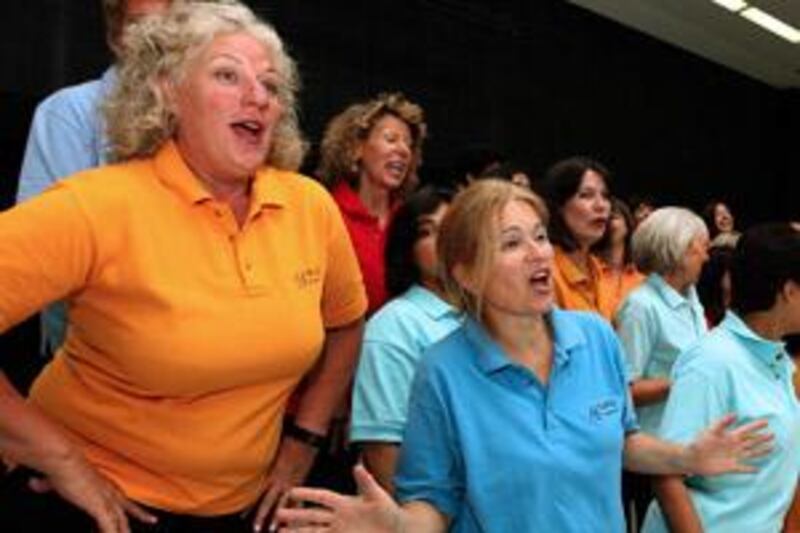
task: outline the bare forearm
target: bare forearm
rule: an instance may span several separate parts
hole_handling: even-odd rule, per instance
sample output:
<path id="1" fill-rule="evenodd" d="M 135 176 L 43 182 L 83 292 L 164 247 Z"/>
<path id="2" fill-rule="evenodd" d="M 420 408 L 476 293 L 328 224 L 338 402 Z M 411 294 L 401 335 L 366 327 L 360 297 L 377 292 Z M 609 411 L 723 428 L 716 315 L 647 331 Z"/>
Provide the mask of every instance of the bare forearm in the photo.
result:
<path id="1" fill-rule="evenodd" d="M 429 503 L 422 501 L 414 501 L 401 505 L 401 516 L 395 533 L 444 533 L 447 529 L 449 525 L 449 521 L 446 516 Z"/>
<path id="2" fill-rule="evenodd" d="M 296 425 L 320 434 L 327 433 L 330 421 L 349 388 L 360 349 L 363 332 L 363 318 L 345 326 L 327 331 L 324 349 L 319 361 L 307 378 L 295 418 Z"/>
<path id="3" fill-rule="evenodd" d="M 631 395 L 634 403 L 637 407 L 659 403 L 665 401 L 669 393 L 671 385 L 671 380 L 660 378 L 642 379 L 634 381 L 631 385 Z"/>
<path id="4" fill-rule="evenodd" d="M 60 428 L 35 407 L 27 404 L 6 377 L 4 373 L 0 372 L 0 452 L 7 458 L 14 462 L 19 463 L 43 472 L 50 472 L 55 464 L 72 459 L 78 452 Z"/>
<path id="5" fill-rule="evenodd" d="M 790 508 L 785 518 L 783 532 L 786 533 L 800 533 L 800 488 L 796 488 L 794 498 Z"/>
<path id="6" fill-rule="evenodd" d="M 684 483 L 682 476 L 658 476 L 653 479 L 653 486 L 659 504 L 671 531 L 675 533 L 702 533 L 703 529 L 701 521 L 695 509 L 687 488 Z"/>
<path id="7" fill-rule="evenodd" d="M 625 438 L 624 461 L 626 469 L 636 472 L 652 474 L 684 474 L 689 473 L 689 467 L 686 447 L 667 442 L 642 432 L 636 432 Z"/>
<path id="8" fill-rule="evenodd" d="M 394 493 L 393 479 L 399 454 L 399 445 L 390 443 L 365 443 L 362 445 L 363 455 L 363 461 L 367 469 L 381 486 L 390 494 Z"/>

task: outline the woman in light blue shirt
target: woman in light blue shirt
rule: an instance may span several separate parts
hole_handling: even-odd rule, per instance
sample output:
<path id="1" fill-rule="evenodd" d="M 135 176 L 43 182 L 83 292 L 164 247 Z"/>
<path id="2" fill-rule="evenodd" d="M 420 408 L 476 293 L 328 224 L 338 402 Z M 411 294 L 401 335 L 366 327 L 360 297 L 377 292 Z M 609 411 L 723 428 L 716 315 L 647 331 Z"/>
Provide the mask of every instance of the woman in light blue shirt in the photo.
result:
<path id="1" fill-rule="evenodd" d="M 773 452 L 753 462 L 759 470 L 751 475 L 723 475 L 712 479 L 701 475 L 662 478 L 656 484 L 659 505 L 652 504 L 643 529 L 648 533 L 683 531 L 777 533 L 783 530 L 784 520 L 798 486 L 800 471 L 800 407 L 792 383 L 793 364 L 780 338 L 800 332 L 800 232 L 787 224 L 771 224 L 752 228 L 742 236 L 734 253 L 731 271 L 732 293 L 731 309 L 717 328 L 680 356 L 673 370 L 673 385 L 660 430 L 660 436 L 679 442 L 690 442 L 707 422 L 726 412 L 737 411 L 742 422 L 755 419 L 767 419 L 775 439 Z"/>
<path id="2" fill-rule="evenodd" d="M 728 433 L 731 418 L 724 419 L 687 447 L 668 443 L 639 432 L 630 403 L 620 345 L 608 322 L 592 313 L 553 309 L 553 249 L 546 232 L 547 210 L 535 194 L 506 182 L 487 180 L 472 184 L 455 198 L 441 227 L 438 244 L 439 263 L 447 292 L 467 316 L 464 326 L 428 349 L 418 368 L 410 396 L 408 419 L 395 482 L 398 506 L 361 467 L 355 471 L 363 496 L 349 497 L 319 489 L 294 489 L 289 496 L 295 501 L 315 503 L 323 507 L 282 509 L 277 519 L 286 525 L 316 532 L 442 532 L 531 533 L 536 531 L 581 532 L 591 530 L 621 533 L 625 530 L 619 488 L 622 463 L 634 470 L 656 473 L 700 471 L 709 474 L 746 469 L 739 461 L 764 452 L 763 436 L 752 432 L 761 422 Z"/>
<path id="3" fill-rule="evenodd" d="M 638 226 L 632 237 L 632 256 L 639 270 L 649 274 L 644 283 L 628 295 L 619 310 L 615 320 L 619 336 L 624 348 L 632 397 L 641 430 L 655 434 L 658 429 L 665 402 L 670 390 L 670 371 L 679 354 L 706 333 L 707 327 L 704 311 L 694 287 L 707 260 L 708 232 L 703 219 L 686 208 L 665 207 L 656 210 Z M 624 480 L 624 493 L 629 519 L 640 525 L 653 494 L 649 477 L 626 473 Z"/>
<path id="4" fill-rule="evenodd" d="M 360 445 L 365 465 L 382 485 L 392 492 L 392 479 L 406 423 L 408 398 L 412 380 L 423 351 L 458 327 L 462 320 L 459 312 L 443 299 L 443 288 L 437 272 L 436 243 L 439 228 L 453 194 L 446 190 L 427 186 L 412 194 L 395 214 L 389 228 L 386 252 L 386 286 L 392 299 L 368 321 L 353 390 L 350 441 Z"/>
<path id="5" fill-rule="evenodd" d="M 616 317 L 617 330 L 625 352 L 633 400 L 642 430 L 653 433 L 657 432 L 664 403 L 670 391 L 669 376 L 674 362 L 681 352 L 700 338 L 707 330 L 704 312 L 695 289 L 703 265 L 708 258 L 708 232 L 702 218 L 685 208 L 666 207 L 655 210 L 636 230 L 632 240 L 633 258 L 640 270 L 649 274 L 647 280 L 626 298 Z"/>

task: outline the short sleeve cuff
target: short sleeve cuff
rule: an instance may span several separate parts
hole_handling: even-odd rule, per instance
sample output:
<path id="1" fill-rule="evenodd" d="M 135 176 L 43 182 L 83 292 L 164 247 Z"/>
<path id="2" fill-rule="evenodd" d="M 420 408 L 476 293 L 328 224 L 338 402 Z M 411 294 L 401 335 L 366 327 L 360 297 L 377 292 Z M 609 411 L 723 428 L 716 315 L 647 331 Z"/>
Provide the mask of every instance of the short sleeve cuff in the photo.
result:
<path id="1" fill-rule="evenodd" d="M 353 420 L 350 431 L 350 442 L 383 442 L 393 444 L 401 444 L 402 442 L 404 428 L 403 424 L 360 424 Z"/>
<path id="2" fill-rule="evenodd" d="M 335 309 L 327 308 L 323 308 L 323 324 L 326 329 L 341 327 L 351 323 L 365 315 L 367 308 L 367 300 L 362 287 L 360 290 L 353 290 L 358 296 L 343 305 L 338 305 Z"/>

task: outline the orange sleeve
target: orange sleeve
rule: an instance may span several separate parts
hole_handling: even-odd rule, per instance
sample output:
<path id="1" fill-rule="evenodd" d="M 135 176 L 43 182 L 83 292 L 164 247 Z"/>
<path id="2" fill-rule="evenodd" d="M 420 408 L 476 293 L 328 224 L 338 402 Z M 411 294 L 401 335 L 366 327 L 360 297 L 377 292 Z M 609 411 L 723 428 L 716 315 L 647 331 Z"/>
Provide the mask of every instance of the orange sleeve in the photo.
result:
<path id="1" fill-rule="evenodd" d="M 350 238 L 339 210 L 331 198 L 325 192 L 325 215 L 328 227 L 327 252 L 327 267 L 325 273 L 322 303 L 322 316 L 326 328 L 333 328 L 350 323 L 362 316 L 367 310 L 367 299 L 361 272 Z"/>
<path id="2" fill-rule="evenodd" d="M 0 214 L 0 331 L 4 331 L 35 313 L 50 303 L 64 298 L 80 289 L 88 281 L 96 253 L 95 241 L 88 221 L 73 192 L 61 183 L 53 188 Z"/>

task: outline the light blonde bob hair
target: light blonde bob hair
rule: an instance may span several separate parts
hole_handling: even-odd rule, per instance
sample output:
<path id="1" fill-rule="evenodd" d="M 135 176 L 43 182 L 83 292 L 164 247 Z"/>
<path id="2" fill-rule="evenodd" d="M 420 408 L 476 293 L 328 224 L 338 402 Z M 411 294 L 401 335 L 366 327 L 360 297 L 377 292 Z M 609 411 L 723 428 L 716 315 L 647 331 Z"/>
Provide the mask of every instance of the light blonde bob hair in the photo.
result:
<path id="1" fill-rule="evenodd" d="M 474 182 L 455 196 L 441 225 L 437 239 L 437 252 L 441 278 L 449 301 L 478 320 L 482 318 L 483 294 L 498 248 L 497 241 L 497 229 L 502 210 L 511 202 L 519 201 L 531 206 L 546 227 L 550 216 L 544 201 L 532 191 L 504 180 L 485 179 Z M 474 282 L 475 290 L 469 291 L 455 278 L 454 271 L 459 265 Z"/>
<path id="2" fill-rule="evenodd" d="M 406 123 L 411 131 L 412 143 L 412 160 L 406 179 L 414 174 L 421 161 L 423 142 L 427 134 L 427 128 L 422 107 L 408 100 L 402 93 L 382 93 L 370 100 L 350 105 L 344 111 L 332 118 L 326 127 L 321 144 L 321 157 L 317 175 L 330 189 L 344 179 L 352 187 L 357 188 L 360 170 L 357 155 L 358 148 L 368 137 L 372 129 L 379 120 L 388 115 L 394 116 Z"/>
<path id="3" fill-rule="evenodd" d="M 249 8 L 235 1 L 213 2 L 196 1 L 191 3 L 177 2 L 164 14 L 148 17 L 126 29 L 124 37 L 117 84 L 104 107 L 112 159 L 118 161 L 150 156 L 174 135 L 180 118 L 174 114 L 164 93 L 163 81 L 179 86 L 188 66 L 217 36 L 244 33 L 256 38 L 270 53 L 273 64 L 281 81 L 278 91 L 278 99 L 283 110 L 273 134 L 272 145 L 264 163 L 286 170 L 296 170 L 301 163 L 306 147 L 299 130 L 295 98 L 300 85 L 295 64 L 287 53 L 279 36 L 271 26 L 257 18 Z"/>

